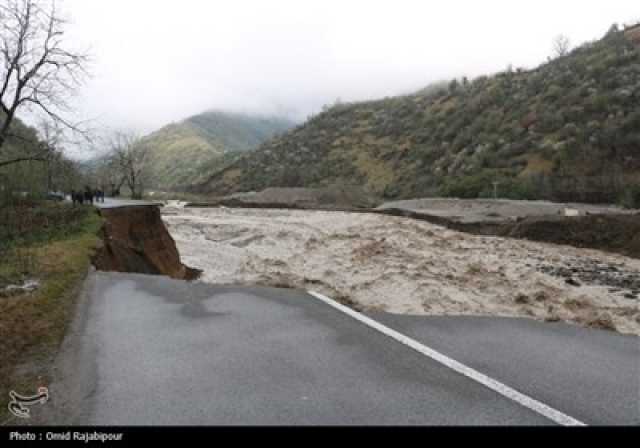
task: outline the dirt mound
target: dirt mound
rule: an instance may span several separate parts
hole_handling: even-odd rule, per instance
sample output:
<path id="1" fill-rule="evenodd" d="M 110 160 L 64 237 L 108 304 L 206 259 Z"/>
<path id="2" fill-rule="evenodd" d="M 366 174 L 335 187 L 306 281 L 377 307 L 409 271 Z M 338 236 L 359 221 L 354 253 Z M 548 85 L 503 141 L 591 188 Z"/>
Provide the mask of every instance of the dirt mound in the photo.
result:
<path id="1" fill-rule="evenodd" d="M 532 217 L 565 216 L 566 212 L 571 212 L 576 216 L 611 214 L 634 214 L 633 210 L 627 210 L 614 205 L 601 205 L 578 203 L 560 203 L 538 200 L 481 199 L 431 198 L 418 199 L 388 202 L 382 205 L 377 209 L 401 209 L 445 218 L 455 222 L 463 223 L 510 222 L 519 218 Z"/>
<path id="2" fill-rule="evenodd" d="M 376 209 L 375 212 L 388 215 L 407 217 L 447 227 L 453 230 L 486 236 L 497 236 L 568 245 L 579 248 L 587 248 L 622 254 L 629 257 L 640 259 L 640 213 L 630 214 L 598 214 L 582 216 L 559 216 L 555 215 L 520 217 L 514 220 L 502 221 L 461 222 L 454 218 L 435 215 L 399 208 Z"/>
<path id="3" fill-rule="evenodd" d="M 108 209 L 103 209 L 99 211 L 106 221 L 103 231 L 103 246 L 94 257 L 93 262 L 98 270 L 161 275 L 166 275 L 172 278 L 190 280 L 198 277 L 200 271 L 187 267 L 181 263 L 179 254 L 174 241 L 164 225 L 161 218 L 159 208 L 155 206 L 133 206 Z"/>
<path id="4" fill-rule="evenodd" d="M 231 207 L 272 208 L 313 209 L 334 208 L 369 208 L 377 206 L 380 201 L 363 189 L 357 186 L 334 185 L 322 188 L 268 188 L 259 192 L 240 193 L 218 198 L 206 204 L 189 204 L 193 206 L 209 205 L 214 206 L 219 205 Z"/>
<path id="5" fill-rule="evenodd" d="M 633 215 L 599 215 L 575 217 L 560 217 L 526 218 L 518 222 L 501 225 L 497 234 L 502 236 L 569 245 L 581 248 L 589 248 L 613 252 L 640 259 L 640 214 Z"/>

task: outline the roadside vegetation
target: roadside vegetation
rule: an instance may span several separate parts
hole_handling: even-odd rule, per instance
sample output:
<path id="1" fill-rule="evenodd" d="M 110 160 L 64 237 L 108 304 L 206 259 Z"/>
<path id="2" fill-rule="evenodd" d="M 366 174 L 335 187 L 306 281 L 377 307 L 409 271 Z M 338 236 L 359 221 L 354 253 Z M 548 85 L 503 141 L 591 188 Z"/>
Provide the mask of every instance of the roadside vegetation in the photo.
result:
<path id="1" fill-rule="evenodd" d="M 0 404 L 3 423 L 8 416 L 7 409 L 8 391 L 12 390 L 29 393 L 48 383 L 50 365 L 61 343 L 71 317 L 80 286 L 88 270 L 92 254 L 100 243 L 98 234 L 103 222 L 92 206 L 75 206 L 65 203 L 46 201 L 22 201 L 10 208 L 6 207 L 1 210 L 0 229 L 1 236 L 0 241 Z"/>
<path id="2" fill-rule="evenodd" d="M 640 184 L 631 186 L 625 189 L 620 198 L 620 204 L 625 207 L 631 209 L 640 209 Z"/>
<path id="3" fill-rule="evenodd" d="M 68 23 L 51 0 L 1 0 L 0 5 L 0 164 L 0 408 L 0 422 L 6 422 L 8 391 L 13 388 L 20 393 L 31 394 L 39 386 L 47 384 L 50 361 L 63 337 L 76 295 L 75 291 L 86 273 L 92 252 L 99 242 L 97 235 L 102 222 L 93 207 L 74 206 L 62 200 L 73 190 L 82 190 L 90 185 L 79 165 L 66 155 L 70 144 L 91 146 L 91 136 L 86 122 L 75 120 L 71 100 L 89 75 L 87 68 L 90 55 L 73 49 L 74 45 L 64 38 Z"/>

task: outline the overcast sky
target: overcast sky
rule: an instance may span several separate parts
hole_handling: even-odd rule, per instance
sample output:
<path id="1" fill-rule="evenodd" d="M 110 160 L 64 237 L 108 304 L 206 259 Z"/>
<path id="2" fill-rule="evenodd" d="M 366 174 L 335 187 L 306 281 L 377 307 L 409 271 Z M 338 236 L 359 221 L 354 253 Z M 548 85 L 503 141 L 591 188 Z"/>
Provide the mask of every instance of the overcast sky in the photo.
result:
<path id="1" fill-rule="evenodd" d="M 638 0 L 575 1 L 559 0 L 511 1 L 501 0 L 468 1 L 446 0 L 442 1 L 270 0 L 63 0 L 62 5 L 74 23 L 68 35 L 76 46 L 90 47 L 94 58 L 92 77 L 77 100 L 82 114 L 110 127 L 124 127 L 146 132 L 211 108 L 250 112 L 285 114 L 299 120 L 339 97 L 345 101 L 382 97 L 416 90 L 434 81 L 464 75 L 472 77 L 505 69 L 509 65 L 531 68 L 544 61 L 551 52 L 552 39 L 562 32 L 575 44 L 601 37 L 613 22 L 624 23 L 640 17 Z"/>

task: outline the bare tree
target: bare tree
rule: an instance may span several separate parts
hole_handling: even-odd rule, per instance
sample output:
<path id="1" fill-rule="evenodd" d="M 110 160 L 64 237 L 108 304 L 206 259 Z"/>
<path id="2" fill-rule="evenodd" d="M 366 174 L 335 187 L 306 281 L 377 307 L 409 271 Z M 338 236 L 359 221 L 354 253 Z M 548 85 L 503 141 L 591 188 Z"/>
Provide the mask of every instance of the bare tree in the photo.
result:
<path id="1" fill-rule="evenodd" d="M 567 36 L 563 35 L 558 35 L 553 41 L 553 52 L 556 57 L 562 57 L 568 55 L 570 49 L 571 43 L 570 45 L 570 40 Z"/>
<path id="2" fill-rule="evenodd" d="M 65 117 L 70 111 L 69 101 L 87 76 L 88 54 L 67 50 L 63 38 L 63 31 L 67 23 L 57 12 L 55 0 L 0 0 L 0 149 L 9 137 L 15 137 L 11 132 L 11 125 L 19 109 L 41 114 L 57 125 L 84 135 L 83 123 L 74 123 Z M 6 165 L 26 160 L 47 160 L 38 153 L 21 156 L 0 163 Z"/>
<path id="3" fill-rule="evenodd" d="M 123 181 L 130 188 L 132 199 L 138 199 L 142 198 L 146 184 L 148 157 L 150 146 L 134 133 L 118 131 L 111 138 L 110 146 L 115 162 L 121 173 Z"/>
<path id="4" fill-rule="evenodd" d="M 64 192 L 70 192 L 86 182 L 78 163 L 66 157 L 63 152 L 55 150 L 51 152 L 46 162 L 46 183 L 47 191 Z"/>
<path id="5" fill-rule="evenodd" d="M 102 189 L 108 191 L 108 195 L 115 195 L 125 182 L 126 178 L 122 174 L 121 170 L 119 167 L 119 162 L 115 154 L 108 154 L 100 159 L 92 173 L 92 177 L 96 180 L 98 186 Z"/>
<path id="6" fill-rule="evenodd" d="M 38 150 L 38 156 L 42 158 L 46 165 L 46 173 L 47 191 L 51 191 L 53 186 L 53 178 L 56 164 L 61 160 L 62 156 L 61 148 L 62 134 L 61 128 L 54 123 L 44 120 L 40 126 L 41 139 L 37 146 Z"/>

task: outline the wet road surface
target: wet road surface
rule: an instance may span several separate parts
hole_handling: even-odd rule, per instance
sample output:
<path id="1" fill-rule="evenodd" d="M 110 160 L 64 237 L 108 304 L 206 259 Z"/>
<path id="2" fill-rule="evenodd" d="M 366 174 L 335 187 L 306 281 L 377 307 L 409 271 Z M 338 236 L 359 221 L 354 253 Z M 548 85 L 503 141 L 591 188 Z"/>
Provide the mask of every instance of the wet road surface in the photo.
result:
<path id="1" fill-rule="evenodd" d="M 304 292 L 271 288 L 227 287 L 177 281 L 161 277 L 97 272 L 91 274 L 72 329 L 66 340 L 57 364 L 56 381 L 51 386 L 52 402 L 43 407 L 42 423 L 101 425 L 316 425 L 321 424 L 336 425 L 547 425 L 553 422 L 360 323 Z M 537 400 L 549 384 L 545 398 L 563 395 L 556 403 L 566 407 L 561 412 L 579 411 L 588 424 L 638 422 L 628 404 L 633 397 L 632 364 L 624 358 L 638 354 L 637 338 L 604 334 L 600 346 L 565 338 L 564 330 L 553 330 L 548 340 L 534 335 L 548 327 L 532 327 L 521 333 L 517 326 L 466 323 L 464 318 L 416 318 L 378 315 L 377 318 L 425 343 L 435 345 L 449 356 L 458 356 L 479 370 L 502 377 L 498 379 L 513 387 L 521 386 Z M 607 373 L 596 353 L 585 361 L 569 360 L 566 367 L 557 359 L 539 364 L 538 344 L 555 342 L 568 345 L 559 351 L 594 349 L 617 353 L 608 358 L 613 363 L 608 370 L 624 369 L 599 382 Z M 513 357 L 517 350 L 505 346 L 505 340 L 532 353 L 493 365 L 493 359 Z M 565 390 L 556 375 L 570 375 L 578 369 L 576 385 Z M 622 401 L 606 413 L 597 401 L 606 400 L 605 393 L 611 393 L 611 400 Z M 589 390 L 607 385 L 599 394 Z M 536 380 L 529 388 L 527 375 Z"/>

